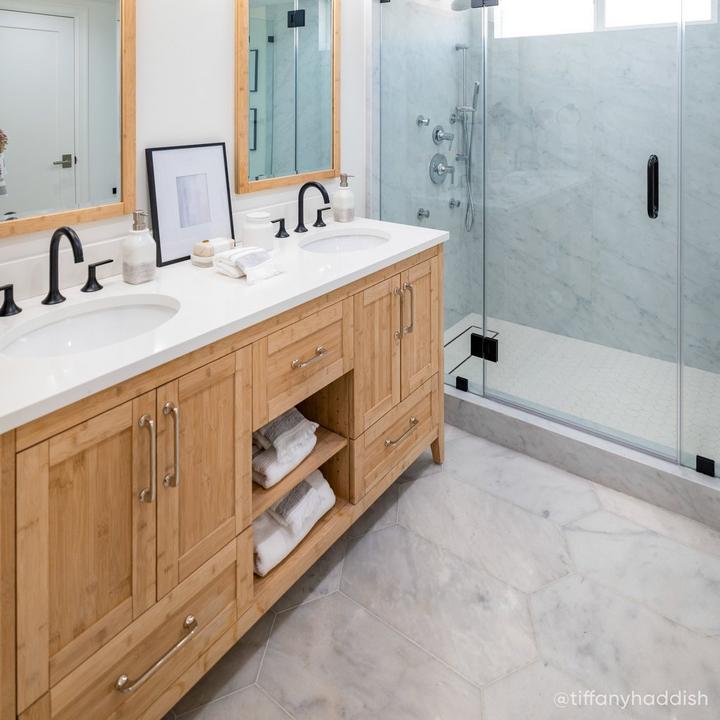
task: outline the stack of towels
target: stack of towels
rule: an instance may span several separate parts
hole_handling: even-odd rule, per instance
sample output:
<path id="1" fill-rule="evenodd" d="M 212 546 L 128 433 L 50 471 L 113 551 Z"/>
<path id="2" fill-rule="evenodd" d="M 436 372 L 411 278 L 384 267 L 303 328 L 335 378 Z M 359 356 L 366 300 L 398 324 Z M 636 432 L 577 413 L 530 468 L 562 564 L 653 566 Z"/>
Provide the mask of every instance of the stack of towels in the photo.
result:
<path id="1" fill-rule="evenodd" d="M 301 463 L 313 450 L 317 442 L 316 431 L 319 425 L 306 419 L 295 407 L 288 411 L 253 434 L 253 480 L 267 490 L 278 483 Z"/>
<path id="2" fill-rule="evenodd" d="M 307 535 L 314 526 L 336 503 L 335 493 L 318 469 L 299 484 L 286 496 L 253 522 L 254 558 L 254 569 L 256 574 L 263 577 L 284 560 Z"/>
<path id="3" fill-rule="evenodd" d="M 273 258 L 265 249 L 257 247 L 241 247 L 214 254 L 214 261 L 215 269 L 220 273 L 235 278 L 245 277 L 249 285 L 253 284 L 281 273 Z"/>

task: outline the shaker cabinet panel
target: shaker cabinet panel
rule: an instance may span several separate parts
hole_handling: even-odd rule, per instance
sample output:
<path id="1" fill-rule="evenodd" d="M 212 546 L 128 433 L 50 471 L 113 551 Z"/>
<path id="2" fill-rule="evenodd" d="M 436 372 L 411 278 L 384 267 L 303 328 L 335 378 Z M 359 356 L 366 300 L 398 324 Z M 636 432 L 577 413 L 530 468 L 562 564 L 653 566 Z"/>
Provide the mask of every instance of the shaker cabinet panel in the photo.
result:
<path id="1" fill-rule="evenodd" d="M 439 370 L 440 337 L 439 307 L 440 295 L 438 264 L 437 259 L 433 258 L 402 272 L 403 309 L 402 366 L 402 398 L 406 398 Z"/>
<path id="2" fill-rule="evenodd" d="M 21 712 L 155 602 L 155 508 L 148 495 L 154 482 L 152 467 L 155 397 L 154 391 L 113 409 L 17 455 L 17 592 L 18 698 Z"/>
<path id="3" fill-rule="evenodd" d="M 401 349 L 400 276 L 397 275 L 356 295 L 354 300 L 355 358 L 354 389 L 354 437 L 358 436 L 401 401 Z"/>
<path id="4" fill-rule="evenodd" d="M 245 377 L 249 372 L 236 371 L 236 355 L 229 355 L 159 388 L 157 392 L 159 497 L 158 504 L 158 598 L 163 596 L 233 539 L 236 535 L 238 498 L 242 491 L 241 476 L 247 475 L 242 465 L 251 461 L 236 454 L 236 444 L 242 442 L 241 433 L 250 434 L 249 423 L 238 423 L 237 415 L 251 411 L 249 398 L 243 398 L 242 388 L 249 386 Z"/>

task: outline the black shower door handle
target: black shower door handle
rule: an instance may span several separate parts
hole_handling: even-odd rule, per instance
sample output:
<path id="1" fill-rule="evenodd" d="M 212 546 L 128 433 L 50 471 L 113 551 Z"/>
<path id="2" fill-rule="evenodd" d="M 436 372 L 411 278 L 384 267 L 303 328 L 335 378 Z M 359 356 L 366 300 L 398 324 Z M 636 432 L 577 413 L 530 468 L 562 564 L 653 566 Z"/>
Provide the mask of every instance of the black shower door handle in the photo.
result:
<path id="1" fill-rule="evenodd" d="M 648 162 L 647 173 L 647 208 L 649 219 L 657 219 L 659 215 L 659 158 L 655 155 L 651 155 Z"/>

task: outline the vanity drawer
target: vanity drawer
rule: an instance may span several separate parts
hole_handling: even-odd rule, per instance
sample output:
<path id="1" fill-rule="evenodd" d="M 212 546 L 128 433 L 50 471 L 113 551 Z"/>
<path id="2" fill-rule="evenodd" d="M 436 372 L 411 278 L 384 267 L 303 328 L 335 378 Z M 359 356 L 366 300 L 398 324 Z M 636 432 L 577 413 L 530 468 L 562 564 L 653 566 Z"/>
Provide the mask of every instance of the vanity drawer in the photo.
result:
<path id="1" fill-rule="evenodd" d="M 204 654 L 207 650 L 235 621 L 237 580 L 236 553 L 237 543 L 233 541 L 164 598 L 108 643 L 92 657 L 50 690 L 51 717 L 56 720 L 135 718 L 183 672 Z"/>
<path id="2" fill-rule="evenodd" d="M 350 299 L 326 308 L 256 342 L 253 346 L 253 429 L 257 429 L 352 369 L 352 300 Z"/>
<path id="3" fill-rule="evenodd" d="M 353 460 L 351 484 L 353 491 L 353 501 L 357 502 L 384 477 L 393 470 L 402 466 L 401 472 L 413 461 L 425 445 L 429 445 L 439 426 L 438 383 L 436 375 L 427 381 L 392 410 L 368 429 L 362 436 L 351 442 Z"/>

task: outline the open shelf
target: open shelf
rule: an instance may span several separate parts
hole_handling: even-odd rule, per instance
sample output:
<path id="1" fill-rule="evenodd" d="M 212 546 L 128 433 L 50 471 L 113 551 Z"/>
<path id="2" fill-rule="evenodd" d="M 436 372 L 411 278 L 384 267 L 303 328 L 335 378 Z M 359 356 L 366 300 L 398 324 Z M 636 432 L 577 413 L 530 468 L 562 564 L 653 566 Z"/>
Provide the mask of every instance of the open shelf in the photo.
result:
<path id="1" fill-rule="evenodd" d="M 275 583 L 292 582 L 303 574 L 340 536 L 350 525 L 352 521 L 352 507 L 349 502 L 338 497 L 335 506 L 328 511 L 316 524 L 308 534 L 286 558 L 263 578 L 254 575 L 254 592 L 256 598 L 260 598 L 263 592 L 271 588 Z"/>
<path id="2" fill-rule="evenodd" d="M 276 485 L 266 490 L 253 481 L 252 504 L 252 515 L 253 521 L 274 504 L 288 494 L 291 490 L 349 444 L 347 439 L 320 426 L 317 431 L 317 443 L 313 451 L 303 462 Z"/>

